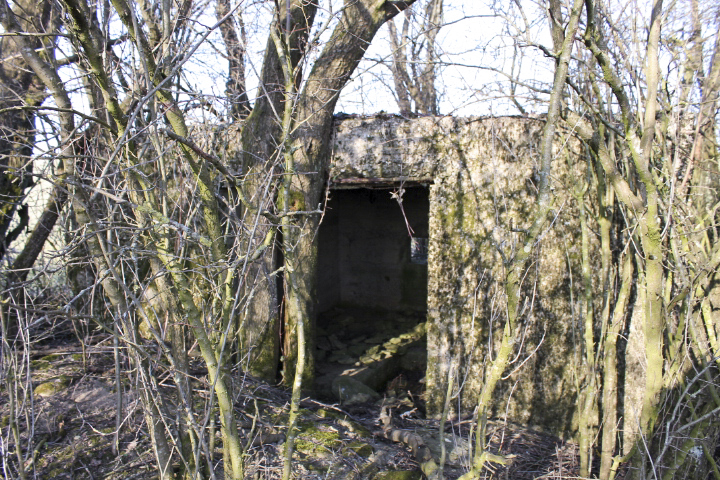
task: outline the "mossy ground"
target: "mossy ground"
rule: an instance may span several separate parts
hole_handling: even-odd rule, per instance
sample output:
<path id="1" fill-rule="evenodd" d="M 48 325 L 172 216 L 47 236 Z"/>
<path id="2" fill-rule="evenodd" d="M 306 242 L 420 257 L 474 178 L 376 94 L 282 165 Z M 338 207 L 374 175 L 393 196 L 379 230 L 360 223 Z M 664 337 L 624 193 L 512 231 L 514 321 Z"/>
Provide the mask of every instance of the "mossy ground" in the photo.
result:
<path id="1" fill-rule="evenodd" d="M 117 454 L 113 452 L 115 429 L 114 362 L 111 350 L 88 348 L 86 356 L 77 352 L 82 349 L 70 339 L 66 345 L 53 344 L 52 349 L 63 351 L 47 354 L 35 353 L 30 363 L 36 415 L 33 438 L 28 438 L 28 428 L 23 417 L 17 420 L 22 438 L 23 455 L 28 455 L 28 447 L 35 452 L 34 459 L 27 464 L 26 471 L 31 477 L 53 479 L 157 479 L 156 466 L 141 407 L 132 393 L 131 385 L 123 382 L 125 395 L 123 425 L 119 433 Z M 294 465 L 297 478 L 371 478 L 376 472 L 388 469 L 415 469 L 412 456 L 404 447 L 380 439 L 372 434 L 374 419 L 370 416 L 357 417 L 331 406 L 323 407 L 319 404 L 312 404 L 301 409 L 295 446 Z M 246 464 L 248 478 L 280 478 L 282 470 L 283 441 L 288 417 L 289 392 L 254 382 L 254 391 L 263 390 L 257 403 L 261 428 L 255 432 L 274 436 L 269 442 L 249 448 Z M 7 435 L 10 421 L 6 390 L 0 388 L 0 427 Z M 254 411 L 254 401 L 248 396 L 240 399 L 238 414 L 242 418 Z M 222 459 L 222 442 L 216 436 L 215 459 Z M 208 389 L 202 374 L 195 382 L 198 389 Z M 222 478 L 222 468 L 219 460 L 217 475 Z M 9 450 L 14 453 L 14 443 Z"/>
<path id="2" fill-rule="evenodd" d="M 23 450 L 28 459 L 26 470 L 30 478 L 55 479 L 156 479 L 158 473 L 141 406 L 132 393 L 133 383 L 123 383 L 125 395 L 123 423 L 118 436 L 118 451 L 114 454 L 115 424 L 114 361 L 110 349 L 87 347 L 84 356 L 75 340 L 51 346 L 60 352 L 42 354 L 42 348 L 30 358 L 33 387 L 50 383 L 58 387 L 45 396 L 34 396 L 34 435 L 30 441 L 25 417 L 18 418 Z M 388 480 L 420 478 L 419 467 L 408 447 L 383 438 L 378 421 L 380 404 L 366 404 L 347 408 L 305 399 L 300 412 L 293 464 L 295 478 L 309 479 Z M 281 477 L 285 435 L 288 416 L 289 392 L 248 379 L 247 388 L 238 398 L 236 413 L 243 421 L 244 442 L 248 440 L 250 431 L 245 424 L 258 414 L 258 426 L 253 435 L 268 439 L 251 447 L 246 458 L 246 478 L 277 479 Z M 387 396 L 384 401 L 393 406 L 394 427 L 412 431 L 435 428 L 436 422 L 421 419 L 411 406 Z M 8 433 L 9 424 L 8 397 L 3 385 L 0 389 L 0 427 L 5 438 L 12 438 Z M 222 444 L 217 435 L 214 450 L 218 478 L 222 478 Z M 198 373 L 193 381 L 197 390 L 208 390 L 204 373 Z M 446 479 L 457 478 L 463 469 L 447 468 Z M 11 440 L 7 450 L 14 455 L 14 444 Z M 467 428 L 463 426 L 459 434 L 467 436 Z M 13 457 L 9 456 L 10 467 L 14 468 Z"/>

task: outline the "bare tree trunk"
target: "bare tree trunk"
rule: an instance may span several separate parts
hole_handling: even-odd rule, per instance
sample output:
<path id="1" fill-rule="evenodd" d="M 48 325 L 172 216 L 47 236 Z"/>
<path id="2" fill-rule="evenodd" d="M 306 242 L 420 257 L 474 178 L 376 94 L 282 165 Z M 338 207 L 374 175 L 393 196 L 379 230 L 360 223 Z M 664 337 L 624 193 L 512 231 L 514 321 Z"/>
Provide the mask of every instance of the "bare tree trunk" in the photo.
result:
<path id="1" fill-rule="evenodd" d="M 617 441 L 618 404 L 617 399 L 618 387 L 617 342 L 624 327 L 627 306 L 633 279 L 633 256 L 627 253 L 622 264 L 621 283 L 614 309 L 612 322 L 608 327 L 604 345 L 603 383 L 602 398 L 603 424 L 601 447 L 601 460 L 599 476 L 600 480 L 610 480 Z"/>
<path id="2" fill-rule="evenodd" d="M 35 126 L 36 112 L 47 96 L 45 86 L 28 66 L 17 43 L 8 36 L 2 36 L 0 40 L 0 109 L 0 192 L 0 260 L 4 257 L 8 247 L 29 225 L 28 207 L 25 203 L 25 191 L 34 184 L 32 155 L 35 142 Z M 24 14 L 16 27 L 27 34 L 23 43 L 26 48 L 34 50 L 43 49 L 46 56 L 52 56 L 55 43 L 54 37 L 44 33 L 52 30 L 58 22 L 57 12 L 52 2 L 43 1 L 37 2 L 18 1 L 13 4 Z M 36 235 L 31 246 L 26 247 L 25 259 L 20 265 L 33 264 L 37 254 L 32 253 L 38 245 L 42 246 L 46 240 Z M 51 229 L 54 223 L 53 216 L 49 215 L 44 217 L 42 225 Z M 3 4 L 0 8 L 7 8 L 8 12 L 0 15 L 12 15 L 9 5 Z M 13 220 L 19 221 L 17 225 L 10 230 Z M 62 195 L 54 197 L 60 199 Z"/>
<path id="3" fill-rule="evenodd" d="M 420 100 L 417 104 L 419 113 L 431 115 L 438 115 L 438 103 L 436 83 L 436 77 L 439 59 L 437 54 L 436 39 L 438 33 L 442 22 L 443 4 L 443 0 L 431 0 L 426 7 L 426 21 L 424 30 L 426 39 L 426 60 L 419 79 Z"/>
<path id="4" fill-rule="evenodd" d="M 709 71 L 706 77 L 701 79 L 701 97 L 700 110 L 697 116 L 696 133 L 690 160 L 691 164 L 688 168 L 688 172 L 693 174 L 693 192 L 698 199 L 700 211 L 708 212 L 715 207 L 720 189 L 720 163 L 718 159 L 716 112 L 720 91 L 720 25 L 716 34 L 716 42 L 714 48 Z M 709 218 L 711 225 L 716 226 L 717 222 L 716 218 Z"/>
<path id="5" fill-rule="evenodd" d="M 416 39 L 410 37 L 410 26 L 419 23 L 411 9 L 406 10 L 406 14 L 403 22 L 402 31 L 399 36 L 393 19 L 389 21 L 390 44 L 392 51 L 392 59 L 391 68 L 395 89 L 395 93 L 401 115 L 406 116 L 413 113 L 428 115 L 438 115 L 438 103 L 437 90 L 435 85 L 439 59 L 435 42 L 442 23 L 443 0 L 429 0 L 425 6 L 425 18 L 421 26 L 421 30 Z M 420 57 L 424 51 L 425 59 Z M 410 52 L 410 58 L 408 58 L 408 48 Z M 414 102 L 414 111 L 411 102 Z"/>
<path id="6" fill-rule="evenodd" d="M 4 256 L 8 247 L 28 225 L 28 210 L 24 202 L 26 189 L 34 184 L 32 153 L 35 136 L 35 109 L 41 105 L 46 96 L 44 85 L 39 80 L 23 60 L 20 49 L 11 37 L 3 36 L 0 40 L 0 80 L 0 116 L 0 259 Z M 24 22 L 17 27 L 24 32 L 38 33 L 38 36 L 27 35 L 24 43 L 26 47 L 35 50 L 44 46 L 51 50 L 54 42 L 52 37 L 45 37 L 45 45 L 42 41 L 44 30 L 52 27 L 51 22 L 54 15 L 51 2 L 19 2 L 14 3 L 23 13 Z M 19 225 L 10 231 L 11 223 L 16 217 L 19 221 Z M 12 14 L 9 5 L 5 4 L 2 8 L 7 8 L 9 12 L 1 16 Z"/>
<path id="7" fill-rule="evenodd" d="M 411 81 L 407 72 L 407 49 L 406 40 L 408 37 L 408 30 L 410 22 L 409 11 L 407 9 L 403 24 L 402 33 L 399 37 L 395 25 L 395 20 L 391 19 L 388 23 L 392 56 L 392 62 L 391 67 L 395 89 L 395 93 L 401 115 L 406 116 L 411 114 L 412 110 L 410 90 L 413 86 Z"/>
<path id="8" fill-rule="evenodd" d="M 251 113 L 246 120 L 241 133 L 241 144 L 243 152 L 243 167 L 248 179 L 243 188 L 255 212 L 271 211 L 279 189 L 275 175 L 281 170 L 279 166 L 283 161 L 283 155 L 277 146 L 283 144 L 283 118 L 286 102 L 292 106 L 296 101 L 296 97 L 285 98 L 285 76 L 274 40 L 269 37 L 265 52 L 261 77 L 260 92 Z M 277 269 L 278 260 L 276 249 L 267 249 L 259 258 L 248 264 L 246 276 L 251 281 L 244 281 L 246 295 L 249 303 L 241 318 L 238 331 L 242 364 L 250 374 L 275 382 L 281 349 L 287 354 L 288 345 L 281 346 L 280 294 L 276 277 L 269 275 Z M 317 5 L 299 0 L 291 0 L 288 14 L 286 2 L 279 2 L 278 21 L 271 26 L 283 44 L 292 45 L 288 59 L 291 66 L 293 89 L 301 77 L 300 63 L 306 48 L 308 33 L 313 24 Z M 247 242 L 261 242 L 277 224 L 269 225 L 260 217 L 255 223 L 255 236 Z M 255 192 L 264 191 L 267 184 L 269 195 L 253 197 Z M 293 375 L 284 377 L 285 384 L 290 386 Z"/>
<path id="9" fill-rule="evenodd" d="M 582 328 L 584 339 L 581 349 L 583 356 L 582 377 L 580 381 L 578 404 L 580 412 L 578 423 L 580 470 L 580 476 L 589 478 L 592 459 L 592 448 L 595 435 L 593 423 L 597 412 L 597 405 L 596 401 L 598 390 L 596 362 L 595 363 L 596 353 L 594 333 L 595 324 L 594 319 L 594 312 L 589 237 L 588 214 L 585 202 L 585 197 L 589 187 L 589 181 L 575 186 L 575 195 L 580 212 L 581 244 L 581 265 L 583 285 L 583 295 L 581 301 Z"/>
<path id="10" fill-rule="evenodd" d="M 231 14 L 229 0 L 216 0 L 216 16 L 219 21 L 229 14 L 228 18 L 219 26 L 226 48 L 229 67 L 229 76 L 226 87 L 226 93 L 230 102 L 230 112 L 232 117 L 236 119 L 246 118 L 251 110 L 246 89 L 245 76 L 245 53 L 246 37 L 244 24 L 241 13 Z"/>

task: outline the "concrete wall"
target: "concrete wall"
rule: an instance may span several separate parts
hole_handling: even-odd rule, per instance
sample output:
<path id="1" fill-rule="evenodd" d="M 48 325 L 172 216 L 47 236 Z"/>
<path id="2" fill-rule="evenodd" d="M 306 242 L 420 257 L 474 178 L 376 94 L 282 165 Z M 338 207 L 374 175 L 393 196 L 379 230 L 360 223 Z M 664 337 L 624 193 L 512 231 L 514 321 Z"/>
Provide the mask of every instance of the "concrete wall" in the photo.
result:
<path id="1" fill-rule="evenodd" d="M 394 117 L 347 118 L 337 123 L 330 182 L 342 183 L 356 179 L 433 179 L 430 197 L 429 247 L 427 404 L 430 414 L 439 412 L 445 393 L 445 383 L 453 358 L 460 362 L 460 403 L 469 413 L 477 402 L 485 357 L 493 354 L 487 345 L 499 337 L 504 322 L 503 299 L 504 258 L 510 258 L 519 236 L 517 230 L 525 227 L 534 201 L 538 143 L 543 121 L 529 118 L 420 118 L 409 120 Z M 577 314 L 577 301 L 580 297 L 580 231 L 573 189 L 583 181 L 586 167 L 576 143 L 561 132 L 558 137 L 554 173 L 555 217 L 536 246 L 523 283 L 523 313 L 520 322 L 518 356 L 497 394 L 496 415 L 507 414 L 510 420 L 538 426 L 562 435 L 572 433 L 576 392 L 574 384 L 579 363 L 580 320 Z"/>

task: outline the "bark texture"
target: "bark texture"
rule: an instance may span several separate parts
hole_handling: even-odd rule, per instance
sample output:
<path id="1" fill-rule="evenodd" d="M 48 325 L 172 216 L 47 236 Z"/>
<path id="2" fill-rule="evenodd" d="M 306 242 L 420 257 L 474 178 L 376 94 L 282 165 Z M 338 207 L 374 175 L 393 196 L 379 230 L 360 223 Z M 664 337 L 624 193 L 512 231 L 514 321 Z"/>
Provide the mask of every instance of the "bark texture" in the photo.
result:
<path id="1" fill-rule="evenodd" d="M 26 190 L 34 184 L 32 154 L 34 144 L 36 108 L 40 106 L 47 96 L 43 82 L 35 75 L 23 57 L 19 44 L 9 35 L 0 37 L 0 124 L 0 259 L 4 256 L 10 244 L 22 233 L 29 223 L 29 215 L 28 206 L 24 204 Z M 0 17 L 14 16 L 18 29 L 24 32 L 43 34 L 54 27 L 58 20 L 51 1 L 19 1 L 14 3 L 16 13 L 3 13 Z M 23 44 L 34 50 L 45 48 L 42 54 L 46 59 L 53 55 L 54 38 L 50 36 L 42 37 L 27 36 Z M 0 7 L 9 9 L 9 5 L 5 4 Z M 43 225 L 47 225 L 47 218 Z"/>

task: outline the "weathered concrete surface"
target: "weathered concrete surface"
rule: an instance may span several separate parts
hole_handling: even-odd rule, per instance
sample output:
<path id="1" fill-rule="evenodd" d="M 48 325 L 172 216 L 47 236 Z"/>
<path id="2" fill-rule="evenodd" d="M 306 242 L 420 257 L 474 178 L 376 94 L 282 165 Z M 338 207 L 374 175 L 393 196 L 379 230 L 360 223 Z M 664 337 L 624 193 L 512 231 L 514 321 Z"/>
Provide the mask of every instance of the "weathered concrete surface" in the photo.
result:
<path id="1" fill-rule="evenodd" d="M 441 137 L 446 136 L 448 128 L 453 128 L 458 119 L 429 117 L 411 120 L 406 120 L 392 116 L 375 116 L 368 118 L 349 118 L 342 120 L 336 120 L 332 152 L 330 177 L 331 181 L 359 178 L 371 179 L 371 178 L 392 180 L 404 178 L 413 179 L 433 178 L 440 159 L 435 148 Z"/>
<path id="2" fill-rule="evenodd" d="M 431 180 L 428 276 L 428 339 L 427 402 L 430 413 L 441 411 L 448 371 L 454 358 L 460 362 L 460 402 L 468 413 L 474 408 L 482 381 L 483 362 L 492 354 L 486 346 L 499 337 L 504 322 L 503 261 L 512 257 L 519 229 L 526 228 L 535 196 L 535 174 L 537 170 L 537 148 L 543 121 L 529 118 L 421 118 L 409 120 L 394 117 L 346 118 L 336 124 L 330 182 L 343 183 L 354 179 Z M 582 185 L 587 171 L 577 144 L 562 134 L 558 135 L 552 180 L 555 198 L 554 218 L 538 242 L 523 281 L 523 304 L 518 335 L 521 339 L 517 356 L 496 396 L 495 413 L 525 424 L 536 425 L 564 436 L 572 433 L 581 338 L 578 302 L 580 298 L 580 229 L 573 189 Z"/>

